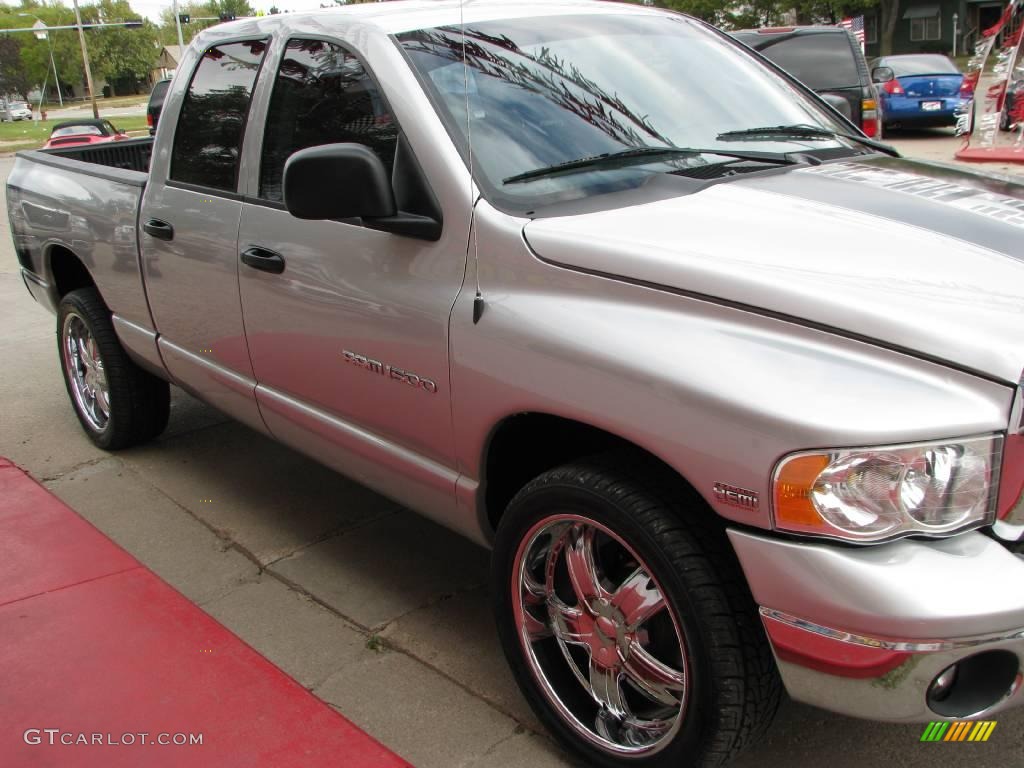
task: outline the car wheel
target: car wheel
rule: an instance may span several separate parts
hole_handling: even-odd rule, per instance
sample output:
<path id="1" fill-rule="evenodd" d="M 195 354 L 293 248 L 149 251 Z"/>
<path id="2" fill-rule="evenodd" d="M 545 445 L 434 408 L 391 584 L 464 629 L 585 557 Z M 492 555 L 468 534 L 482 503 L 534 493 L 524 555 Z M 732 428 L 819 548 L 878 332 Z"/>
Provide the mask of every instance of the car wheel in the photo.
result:
<path id="1" fill-rule="evenodd" d="M 492 582 L 499 636 L 515 678 L 534 711 L 558 739 L 592 766 L 721 766 L 768 727 L 779 702 L 781 683 L 754 604 L 728 541 L 698 496 L 652 479 L 641 465 L 631 471 L 624 461 L 585 461 L 546 472 L 525 486 L 510 503 L 498 527 L 493 555 Z"/>
<path id="2" fill-rule="evenodd" d="M 96 288 L 84 288 L 67 293 L 60 303 L 58 311 L 58 343 L 61 366 L 69 396 L 77 416 L 90 439 L 99 447 L 110 450 L 128 447 L 154 438 L 164 430 L 168 421 L 170 396 L 168 383 L 139 368 L 129 357 L 118 341 L 107 309 Z"/>

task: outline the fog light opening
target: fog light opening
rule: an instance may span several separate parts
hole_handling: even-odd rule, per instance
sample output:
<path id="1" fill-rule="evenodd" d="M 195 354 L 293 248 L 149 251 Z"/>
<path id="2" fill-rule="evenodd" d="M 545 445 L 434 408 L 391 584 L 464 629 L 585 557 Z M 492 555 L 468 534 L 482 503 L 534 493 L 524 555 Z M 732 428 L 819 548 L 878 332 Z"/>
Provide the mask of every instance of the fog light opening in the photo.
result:
<path id="1" fill-rule="evenodd" d="M 1020 661 L 1014 653 L 1003 650 L 992 650 L 969 657 L 947 668 L 934 678 L 927 692 L 927 704 L 932 711 L 942 716 L 954 718 L 967 718 L 982 713 L 999 703 L 1019 685 Z"/>

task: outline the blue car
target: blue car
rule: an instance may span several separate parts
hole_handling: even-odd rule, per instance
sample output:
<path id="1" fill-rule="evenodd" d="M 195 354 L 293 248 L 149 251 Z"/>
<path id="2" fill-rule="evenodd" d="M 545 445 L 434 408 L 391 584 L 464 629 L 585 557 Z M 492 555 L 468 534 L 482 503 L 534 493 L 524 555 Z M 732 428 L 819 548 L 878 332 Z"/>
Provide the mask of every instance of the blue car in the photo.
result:
<path id="1" fill-rule="evenodd" d="M 936 54 L 907 54 L 882 57 L 874 61 L 871 68 L 872 78 L 878 88 L 884 128 L 952 126 L 956 124 L 958 111 L 971 101 L 973 93 L 954 63 L 947 56 Z"/>

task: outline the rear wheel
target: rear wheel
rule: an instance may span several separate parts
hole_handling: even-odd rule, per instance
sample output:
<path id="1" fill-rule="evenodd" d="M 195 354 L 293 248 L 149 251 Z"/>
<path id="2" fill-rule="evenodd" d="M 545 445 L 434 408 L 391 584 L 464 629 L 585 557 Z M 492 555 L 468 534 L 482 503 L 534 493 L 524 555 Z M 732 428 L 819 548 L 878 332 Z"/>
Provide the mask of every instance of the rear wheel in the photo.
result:
<path id="1" fill-rule="evenodd" d="M 532 708 L 555 735 L 593 766 L 716 766 L 727 762 L 768 725 L 779 701 L 781 685 L 753 604 L 729 545 L 721 531 L 677 507 L 700 500 L 674 499 L 655 482 L 607 462 L 584 462 L 549 471 L 528 484 L 509 504 L 496 536 L 492 574 L 499 634 L 514 674 Z"/>
<path id="2" fill-rule="evenodd" d="M 139 368 L 129 357 L 118 341 L 107 308 L 94 287 L 70 291 L 61 301 L 58 311 L 58 343 L 61 366 L 69 396 L 77 416 L 90 439 L 99 447 L 110 450 L 128 447 L 154 438 L 164 430 L 168 421 L 170 396 L 168 383 Z"/>

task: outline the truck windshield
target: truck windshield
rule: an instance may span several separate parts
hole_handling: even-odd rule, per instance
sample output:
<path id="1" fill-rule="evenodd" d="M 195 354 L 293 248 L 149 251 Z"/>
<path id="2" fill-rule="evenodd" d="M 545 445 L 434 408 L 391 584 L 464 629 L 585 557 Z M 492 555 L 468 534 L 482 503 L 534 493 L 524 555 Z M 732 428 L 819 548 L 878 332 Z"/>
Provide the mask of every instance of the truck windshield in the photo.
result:
<path id="1" fill-rule="evenodd" d="M 762 136 L 754 147 L 749 137 L 730 137 L 730 133 L 760 125 L 816 125 L 830 132 L 851 130 L 738 45 L 687 17 L 664 14 L 605 14 L 493 21 L 465 26 L 465 37 L 458 26 L 418 30 L 397 36 L 463 154 L 471 141 L 474 176 L 488 198 L 500 207 L 526 210 L 531 207 L 637 187 L 654 174 L 690 169 L 695 165 L 724 164 L 729 158 L 711 153 L 715 149 L 784 154 L 856 147 L 841 137 Z M 628 150 L 667 147 L 702 148 L 700 154 L 650 152 L 650 162 L 599 164 L 588 172 L 540 175 L 523 184 L 522 179 L 530 171 Z"/>

